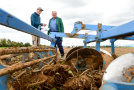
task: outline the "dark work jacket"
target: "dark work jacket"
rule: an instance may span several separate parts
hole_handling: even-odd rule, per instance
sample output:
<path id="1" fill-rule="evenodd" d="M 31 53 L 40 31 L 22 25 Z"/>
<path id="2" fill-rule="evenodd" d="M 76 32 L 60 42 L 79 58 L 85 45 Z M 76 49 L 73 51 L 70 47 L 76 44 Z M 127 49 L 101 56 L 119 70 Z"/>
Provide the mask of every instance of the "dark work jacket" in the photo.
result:
<path id="1" fill-rule="evenodd" d="M 42 26 L 43 25 L 40 21 L 40 15 L 38 15 L 35 11 L 31 16 L 31 25 L 35 27 L 36 28 L 40 27 L 38 26 L 41 25 Z"/>

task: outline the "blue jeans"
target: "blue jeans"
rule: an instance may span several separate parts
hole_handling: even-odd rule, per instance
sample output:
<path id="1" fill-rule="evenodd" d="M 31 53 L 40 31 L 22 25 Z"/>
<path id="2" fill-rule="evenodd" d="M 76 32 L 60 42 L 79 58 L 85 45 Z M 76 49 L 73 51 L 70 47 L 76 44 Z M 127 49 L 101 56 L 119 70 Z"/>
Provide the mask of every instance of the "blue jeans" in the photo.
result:
<path id="1" fill-rule="evenodd" d="M 61 41 L 60 37 L 56 37 L 56 40 L 55 47 L 58 46 L 61 56 L 64 56 L 64 50 L 62 45 L 62 41 Z"/>

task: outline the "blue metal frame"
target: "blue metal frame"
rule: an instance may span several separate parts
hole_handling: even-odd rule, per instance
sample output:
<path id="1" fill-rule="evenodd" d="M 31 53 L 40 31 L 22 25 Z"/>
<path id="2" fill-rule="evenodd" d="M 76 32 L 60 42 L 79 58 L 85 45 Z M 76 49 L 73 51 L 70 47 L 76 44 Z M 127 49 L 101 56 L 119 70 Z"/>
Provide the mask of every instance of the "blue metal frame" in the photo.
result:
<path id="1" fill-rule="evenodd" d="M 98 31 L 98 27 L 97 29 L 98 25 L 83 24 L 83 23 L 79 21 L 80 22 L 75 22 L 73 30 L 71 33 L 71 34 L 64 33 L 54 32 L 50 33 L 50 37 L 54 38 L 57 37 L 64 37 L 79 38 L 83 39 L 85 38 L 84 42 L 83 40 L 84 46 L 84 48 L 86 48 L 88 43 L 96 41 L 96 50 L 99 51 L 100 51 L 100 43 L 105 40 L 108 39 L 110 39 L 111 45 L 111 51 L 113 55 L 115 53 L 114 46 L 114 42 L 118 39 L 130 40 L 134 40 L 134 30 L 133 31 L 134 26 L 132 25 L 134 25 L 134 21 L 129 22 L 125 24 L 119 26 L 115 26 L 101 25 L 101 29 L 100 27 Z M 75 34 L 81 30 L 83 29 L 84 30 L 95 30 L 97 31 L 97 35 L 87 35 L 87 36 L 84 34 Z M 129 36 L 132 35 L 133 35 L 133 36 Z"/>
<path id="2" fill-rule="evenodd" d="M 125 24 L 115 27 L 106 31 L 102 31 L 101 35 L 101 39 L 103 40 L 115 38 L 128 37 L 126 36 L 134 35 L 134 21 L 130 21 L 132 22 L 129 22 Z M 87 37 L 84 42 L 88 43 L 96 41 L 96 38 L 95 38 L 91 40 L 91 39 Z"/>

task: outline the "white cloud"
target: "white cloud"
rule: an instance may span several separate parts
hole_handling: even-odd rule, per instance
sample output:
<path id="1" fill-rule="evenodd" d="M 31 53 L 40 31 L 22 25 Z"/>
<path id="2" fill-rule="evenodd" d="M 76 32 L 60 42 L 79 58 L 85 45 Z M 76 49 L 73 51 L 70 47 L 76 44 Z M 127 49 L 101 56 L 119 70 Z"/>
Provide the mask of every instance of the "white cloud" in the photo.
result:
<path id="1" fill-rule="evenodd" d="M 63 4 L 67 7 L 78 8 L 76 7 L 81 7 L 87 5 L 86 0 L 57 0 L 58 2 Z"/>

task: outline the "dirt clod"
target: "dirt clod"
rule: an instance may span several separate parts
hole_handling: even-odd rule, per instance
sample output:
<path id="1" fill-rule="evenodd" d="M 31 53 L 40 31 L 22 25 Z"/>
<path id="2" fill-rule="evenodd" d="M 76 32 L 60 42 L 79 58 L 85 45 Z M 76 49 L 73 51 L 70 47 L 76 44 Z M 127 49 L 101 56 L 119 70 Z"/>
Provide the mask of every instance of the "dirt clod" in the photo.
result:
<path id="1" fill-rule="evenodd" d="M 131 83 L 132 78 L 133 80 L 134 74 L 134 66 L 133 65 L 131 66 L 130 67 L 126 69 L 125 67 L 123 73 L 122 71 L 124 78 L 127 80 L 125 81 L 129 83 L 130 81 Z"/>

